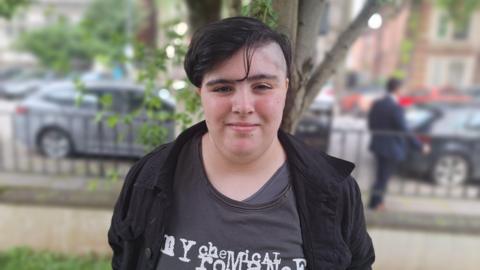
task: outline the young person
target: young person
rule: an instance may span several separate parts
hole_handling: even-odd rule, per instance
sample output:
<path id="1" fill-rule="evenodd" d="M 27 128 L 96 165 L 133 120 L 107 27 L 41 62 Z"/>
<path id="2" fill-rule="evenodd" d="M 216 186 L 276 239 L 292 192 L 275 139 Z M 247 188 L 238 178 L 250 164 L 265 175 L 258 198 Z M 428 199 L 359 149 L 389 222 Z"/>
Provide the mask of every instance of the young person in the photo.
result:
<path id="1" fill-rule="evenodd" d="M 375 258 L 372 243 L 366 230 L 362 203 L 358 186 L 350 174 L 354 168 L 353 164 L 313 150 L 280 129 L 290 76 L 291 50 L 288 39 L 256 19 L 245 17 L 234 17 L 212 23 L 198 30 L 193 36 L 184 64 L 187 75 L 201 99 L 205 120 L 184 131 L 174 142 L 159 147 L 136 163 L 128 173 L 120 196 L 116 204 L 109 233 L 109 242 L 113 250 L 113 269 L 231 269 L 280 269 L 284 270 L 311 269 L 370 269 Z"/>

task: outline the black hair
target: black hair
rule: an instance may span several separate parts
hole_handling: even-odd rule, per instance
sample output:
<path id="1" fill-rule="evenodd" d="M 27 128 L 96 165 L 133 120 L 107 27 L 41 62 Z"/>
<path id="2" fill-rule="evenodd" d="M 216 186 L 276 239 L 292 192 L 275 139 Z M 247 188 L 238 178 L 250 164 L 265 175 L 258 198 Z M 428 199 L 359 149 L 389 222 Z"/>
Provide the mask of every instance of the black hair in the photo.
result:
<path id="1" fill-rule="evenodd" d="M 193 85 L 200 88 L 204 75 L 218 64 L 229 58 L 239 50 L 245 47 L 245 62 L 246 74 L 244 79 L 248 77 L 252 57 L 255 49 L 271 42 L 277 43 L 280 47 L 285 58 L 287 69 L 287 78 L 290 78 L 291 57 L 292 57 L 290 41 L 286 36 L 273 30 L 261 21 L 257 19 L 249 17 L 231 17 L 208 24 L 196 31 L 193 36 L 187 53 L 184 62 L 184 68 L 189 79 Z"/>
<path id="2" fill-rule="evenodd" d="M 386 88 L 389 93 L 394 93 L 401 87 L 403 83 L 400 79 L 394 78 L 389 78 L 386 84 Z"/>

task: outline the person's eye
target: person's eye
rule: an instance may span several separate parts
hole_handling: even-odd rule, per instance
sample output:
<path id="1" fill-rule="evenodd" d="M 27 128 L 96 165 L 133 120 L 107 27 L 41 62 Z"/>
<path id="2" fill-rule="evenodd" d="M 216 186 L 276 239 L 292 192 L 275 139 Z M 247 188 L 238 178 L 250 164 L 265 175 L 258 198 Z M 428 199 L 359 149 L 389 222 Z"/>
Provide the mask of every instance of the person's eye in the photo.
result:
<path id="1" fill-rule="evenodd" d="M 215 88 L 214 87 L 213 92 L 220 93 L 227 93 L 232 91 L 233 89 L 232 87 L 228 86 L 223 86 L 219 87 Z"/>
<path id="2" fill-rule="evenodd" d="M 255 85 L 254 88 L 256 90 L 266 90 L 273 89 L 271 88 L 273 87 L 268 84 L 257 84 L 259 85 Z"/>

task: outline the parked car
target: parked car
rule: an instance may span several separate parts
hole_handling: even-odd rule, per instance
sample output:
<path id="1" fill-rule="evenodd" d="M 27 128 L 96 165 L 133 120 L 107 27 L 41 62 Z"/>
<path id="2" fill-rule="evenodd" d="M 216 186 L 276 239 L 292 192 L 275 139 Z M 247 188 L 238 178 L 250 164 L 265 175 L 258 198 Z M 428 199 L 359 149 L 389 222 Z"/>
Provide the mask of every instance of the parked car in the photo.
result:
<path id="1" fill-rule="evenodd" d="M 446 102 L 451 103 L 468 103 L 472 101 L 472 97 L 454 88 L 450 87 L 426 87 L 410 91 L 410 93 L 403 96 L 399 99 L 400 104 L 406 107 L 407 106 L 422 104 L 435 103 L 442 103 Z"/>
<path id="2" fill-rule="evenodd" d="M 104 95 L 112 95 L 112 105 L 106 116 L 110 114 L 125 114 L 139 108 L 143 99 L 143 87 L 127 82 L 111 82 L 88 82 L 85 86 L 85 90 L 82 95 L 72 82 L 61 82 L 48 85 L 23 101 L 17 107 L 14 121 L 15 127 L 15 137 L 20 140 L 31 150 L 36 150 L 49 158 L 61 158 L 75 154 L 96 154 L 122 156 L 130 156 L 141 157 L 145 152 L 144 147 L 138 142 L 138 131 L 145 119 L 136 119 L 129 125 L 119 122 L 116 128 L 111 128 L 103 121 L 94 121 L 100 111 L 104 111 L 101 100 Z M 168 130 L 167 140 L 172 140 L 174 135 L 174 121 L 166 121 L 161 124 Z M 172 113 L 175 105 L 165 98 L 161 110 Z M 78 99 L 82 101 L 76 105 Z"/>
<path id="3" fill-rule="evenodd" d="M 464 91 L 467 95 L 471 96 L 475 103 L 476 102 L 480 102 L 480 85 L 474 85 L 465 89 Z"/>
<path id="4" fill-rule="evenodd" d="M 302 140 L 307 144 L 312 147 L 318 150 L 326 152 L 328 149 L 331 132 L 332 123 L 333 119 L 333 107 L 331 104 L 320 101 L 314 101 L 310 107 L 300 120 L 295 132 L 296 136 Z"/>
<path id="5" fill-rule="evenodd" d="M 54 80 L 57 77 L 54 73 L 46 71 L 40 70 L 24 70 L 15 74 L 7 80 L 0 84 L 0 97 L 7 99 L 14 100 L 18 100 L 24 98 L 29 95 L 33 93 L 43 86 Z"/>
<path id="6" fill-rule="evenodd" d="M 335 104 L 336 100 L 335 99 L 335 91 L 333 87 L 333 83 L 329 81 L 321 88 L 318 94 L 315 98 L 310 108 L 314 110 L 318 107 L 321 111 L 325 108 L 333 108 Z"/>
<path id="7" fill-rule="evenodd" d="M 420 140 L 431 145 L 431 153 L 425 156 L 416 151 L 409 151 L 407 159 L 400 165 L 401 171 L 408 172 L 423 176 L 428 176 L 434 183 L 444 186 L 451 186 L 463 184 L 470 180 L 475 180 L 480 178 L 480 108 L 472 105 L 449 105 L 441 103 L 432 103 L 434 104 L 419 106 L 414 106 L 406 110 L 407 123 L 410 127 L 417 135 Z"/>
<path id="8" fill-rule="evenodd" d="M 366 116 L 366 115 L 375 99 L 381 97 L 385 92 L 382 87 L 373 85 L 366 86 L 360 86 L 349 90 L 347 94 L 342 97 L 340 101 L 340 108 L 343 113 L 348 113 L 353 114 L 357 116 Z"/>
<path id="9" fill-rule="evenodd" d="M 112 156 L 126 156 L 139 157 L 145 154 L 144 146 L 138 142 L 138 131 L 144 120 L 137 119 L 130 125 L 119 123 L 116 129 L 108 127 L 104 121 L 100 122 L 94 120 L 96 116 L 102 109 L 102 104 L 99 100 L 105 95 L 112 95 L 112 113 L 124 114 L 133 111 L 140 106 L 143 96 L 143 88 L 137 85 L 120 81 L 96 82 L 86 82 L 84 93 L 78 106 L 75 104 L 80 94 L 73 83 L 67 82 L 53 83 L 43 88 L 20 103 L 17 108 L 14 121 L 15 127 L 15 137 L 24 143 L 30 151 L 37 151 L 50 158 L 62 158 L 76 154 L 100 154 Z M 331 117 L 331 107 L 320 108 L 317 106 L 308 112 L 300 121 L 296 132 L 299 137 L 312 146 L 320 150 L 326 150 L 330 133 Z M 176 108 L 171 98 L 159 91 L 159 95 L 163 101 L 162 111 L 173 112 Z M 174 121 L 166 121 L 161 124 L 168 130 L 167 141 L 174 139 Z M 124 140 L 117 140 L 120 135 L 124 134 Z"/>

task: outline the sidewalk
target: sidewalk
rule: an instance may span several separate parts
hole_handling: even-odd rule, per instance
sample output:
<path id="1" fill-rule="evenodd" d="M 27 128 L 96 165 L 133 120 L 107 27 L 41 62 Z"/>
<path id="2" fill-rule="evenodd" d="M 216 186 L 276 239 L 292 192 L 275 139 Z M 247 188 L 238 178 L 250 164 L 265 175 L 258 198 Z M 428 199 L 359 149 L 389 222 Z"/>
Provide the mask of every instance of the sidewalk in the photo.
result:
<path id="1" fill-rule="evenodd" d="M 121 186 L 121 181 L 108 188 L 101 184 L 108 182 L 98 180 L 99 184 L 95 190 L 91 192 L 90 179 L 51 177 L 0 173 L 0 229 L 11 233 L 0 238 L 0 249 L 7 249 L 13 246 L 25 245 L 44 250 L 75 254 L 84 254 L 95 251 L 99 254 L 111 254 L 106 239 L 106 232 L 109 226 L 113 204 Z M 374 244 L 376 255 L 375 269 L 384 270 L 448 270 L 453 269 L 476 270 L 480 264 L 480 258 L 477 254 L 480 247 L 480 202 L 475 200 L 444 200 L 432 198 L 416 198 L 390 195 L 386 197 L 387 211 L 381 212 L 366 211 L 368 230 Z M 23 237 L 32 234 L 32 227 L 44 233 L 30 237 Z"/>
<path id="2" fill-rule="evenodd" d="M 89 179 L 82 177 L 42 176 L 26 174 L 0 173 L 0 202 L 19 204 L 48 205 L 111 209 L 121 188 L 122 181 L 114 182 L 104 179 Z M 480 200 L 468 200 L 413 197 L 393 195 L 386 195 L 386 211 L 378 212 L 366 211 L 366 217 L 369 228 L 387 228 L 407 230 L 420 230 L 446 232 L 480 234 Z M 364 201 L 368 200 L 365 195 Z"/>

